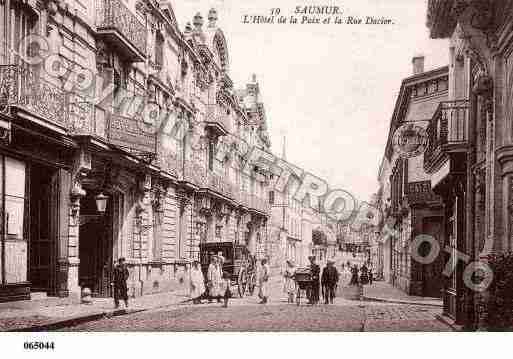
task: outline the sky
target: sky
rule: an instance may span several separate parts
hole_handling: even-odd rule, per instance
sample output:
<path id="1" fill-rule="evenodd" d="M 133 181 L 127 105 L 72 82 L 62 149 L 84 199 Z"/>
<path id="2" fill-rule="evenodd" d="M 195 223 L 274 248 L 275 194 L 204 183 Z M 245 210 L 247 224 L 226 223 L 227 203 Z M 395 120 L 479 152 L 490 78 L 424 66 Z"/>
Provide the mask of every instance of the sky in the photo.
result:
<path id="1" fill-rule="evenodd" d="M 360 200 L 368 201 L 378 188 L 377 175 L 386 142 L 390 120 L 402 79 L 412 75 L 411 57 L 420 54 L 425 55 L 425 70 L 448 65 L 448 40 L 430 40 L 426 24 L 427 0 L 353 0 L 311 3 L 285 0 L 171 0 L 180 29 L 199 11 L 203 15 L 206 27 L 208 10 L 213 7 L 218 11 L 218 25 L 223 31 L 228 44 L 230 67 L 229 73 L 236 87 L 243 87 L 255 73 L 259 83 L 265 108 L 273 152 L 281 156 L 285 136 L 287 160 L 326 180 L 331 188 L 345 189 Z M 342 9 L 342 18 L 372 16 L 390 18 L 394 23 L 389 25 L 325 24 L 243 24 L 244 15 L 269 15 L 273 8 L 280 7 L 280 14 L 290 18 L 296 6 L 333 5 Z"/>

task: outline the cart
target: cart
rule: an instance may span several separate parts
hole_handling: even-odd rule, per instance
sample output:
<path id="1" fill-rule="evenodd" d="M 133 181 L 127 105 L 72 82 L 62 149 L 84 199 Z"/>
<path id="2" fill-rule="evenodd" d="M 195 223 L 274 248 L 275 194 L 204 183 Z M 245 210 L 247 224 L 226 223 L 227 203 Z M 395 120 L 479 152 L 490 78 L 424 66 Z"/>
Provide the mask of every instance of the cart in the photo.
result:
<path id="1" fill-rule="evenodd" d="M 310 295 L 313 283 L 312 276 L 311 272 L 309 268 L 300 268 L 295 271 L 294 278 L 296 285 L 297 291 L 296 298 L 296 302 L 299 307 L 301 300 L 301 292 L 303 291 L 306 299 L 310 300 Z"/>
<path id="2" fill-rule="evenodd" d="M 220 252 L 224 259 L 222 271 L 230 274 L 231 287 L 237 285 L 239 296 L 243 297 L 246 293 L 253 294 L 256 283 L 255 269 L 256 269 L 255 261 L 249 252 L 245 245 L 241 245 L 230 242 L 214 242 L 210 243 L 200 243 L 200 261 L 203 274 L 206 280 L 208 269 L 212 255 L 216 255 Z"/>

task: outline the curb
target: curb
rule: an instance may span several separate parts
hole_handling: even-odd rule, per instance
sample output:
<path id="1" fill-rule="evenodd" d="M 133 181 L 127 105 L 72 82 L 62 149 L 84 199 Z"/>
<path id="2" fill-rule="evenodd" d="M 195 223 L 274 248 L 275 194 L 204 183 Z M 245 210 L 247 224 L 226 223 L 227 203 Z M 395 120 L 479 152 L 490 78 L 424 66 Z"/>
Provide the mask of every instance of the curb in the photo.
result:
<path id="1" fill-rule="evenodd" d="M 465 331 L 463 326 L 455 324 L 454 323 L 452 320 L 443 315 L 438 315 L 438 314 L 434 317 L 436 317 L 436 319 L 452 328 L 455 331 L 459 332 L 463 332 Z"/>
<path id="2" fill-rule="evenodd" d="M 401 304 L 418 305 L 434 307 L 441 308 L 443 307 L 443 304 L 424 303 L 422 302 L 407 301 L 391 299 L 380 298 L 363 296 L 362 300 L 365 301 L 374 301 L 392 303 L 397 304 Z"/>
<path id="3" fill-rule="evenodd" d="M 143 312 L 149 309 L 136 309 L 132 310 L 120 309 L 113 311 L 105 311 L 100 313 L 96 313 L 82 316 L 75 316 L 57 320 L 48 323 L 26 327 L 6 330 L 6 332 L 34 332 L 51 331 L 77 325 L 85 322 L 97 320 L 104 318 L 112 317 Z"/>
<path id="4" fill-rule="evenodd" d="M 25 327 L 5 330 L 5 332 L 46 332 L 73 326 L 87 322 L 93 321 L 105 318 L 109 318 L 119 316 L 138 313 L 160 308 L 188 303 L 189 299 L 181 301 L 152 307 L 137 309 L 119 309 L 111 311 L 105 311 L 98 313 L 83 315 L 69 317 L 52 321 L 47 323 Z"/>

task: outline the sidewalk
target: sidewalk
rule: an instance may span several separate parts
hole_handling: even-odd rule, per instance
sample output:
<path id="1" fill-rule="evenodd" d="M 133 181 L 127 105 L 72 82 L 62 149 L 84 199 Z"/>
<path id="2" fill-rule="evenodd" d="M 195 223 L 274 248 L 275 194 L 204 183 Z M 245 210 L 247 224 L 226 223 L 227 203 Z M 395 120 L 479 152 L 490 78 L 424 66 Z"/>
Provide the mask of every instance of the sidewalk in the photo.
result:
<path id="1" fill-rule="evenodd" d="M 48 306 L 35 306 L 31 308 L 19 309 L 20 302 L 13 302 L 11 307 L 2 306 L 0 310 L 0 331 L 46 331 L 64 327 L 86 321 L 94 320 L 104 317 L 121 315 L 143 311 L 178 304 L 189 299 L 183 291 L 170 292 L 154 294 L 150 294 L 135 298 L 129 298 L 129 309 L 114 309 L 113 298 L 94 298 L 92 304 L 72 304 L 66 303 L 58 305 Z M 24 301 L 23 307 L 30 307 L 30 301 Z M 123 302 L 119 308 L 124 308 Z"/>
<path id="2" fill-rule="evenodd" d="M 387 283 L 383 281 L 377 281 L 370 285 L 364 285 L 364 295 L 363 300 L 380 301 L 392 303 L 425 305 L 429 306 L 442 307 L 443 305 L 442 299 L 438 298 L 411 296 Z"/>

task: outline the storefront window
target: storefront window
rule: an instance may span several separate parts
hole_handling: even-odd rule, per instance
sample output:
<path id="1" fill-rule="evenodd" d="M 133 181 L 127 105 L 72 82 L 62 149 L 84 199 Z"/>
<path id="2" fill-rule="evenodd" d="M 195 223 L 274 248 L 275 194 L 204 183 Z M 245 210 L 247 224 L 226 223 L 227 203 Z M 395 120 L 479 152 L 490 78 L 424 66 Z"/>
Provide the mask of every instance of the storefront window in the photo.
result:
<path id="1" fill-rule="evenodd" d="M 8 157 L 1 157 L 0 174 L 1 188 L 0 192 L 1 198 L 2 217 L 1 236 L 3 244 L 1 279 L 3 284 L 25 282 L 27 279 L 27 257 L 28 249 L 23 230 L 24 226 L 25 204 L 25 163 Z"/>

